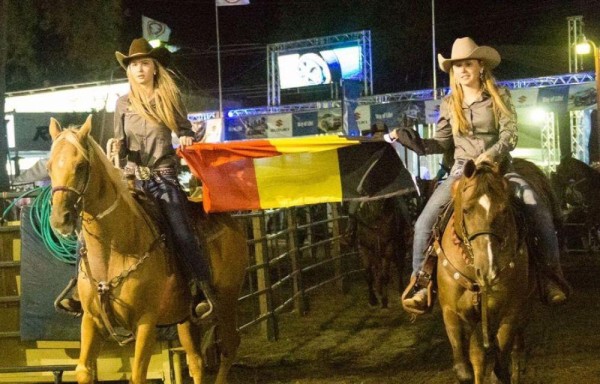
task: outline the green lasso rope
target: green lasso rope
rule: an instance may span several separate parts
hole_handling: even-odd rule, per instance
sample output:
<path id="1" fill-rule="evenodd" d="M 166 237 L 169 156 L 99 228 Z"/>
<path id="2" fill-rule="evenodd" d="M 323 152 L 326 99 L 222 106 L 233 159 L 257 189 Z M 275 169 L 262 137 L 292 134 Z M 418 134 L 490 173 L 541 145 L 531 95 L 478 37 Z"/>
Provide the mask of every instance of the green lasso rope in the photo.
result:
<path id="1" fill-rule="evenodd" d="M 50 202 L 51 196 L 51 186 L 40 187 L 41 193 L 37 196 L 32 205 L 30 212 L 30 221 L 35 232 L 42 240 L 46 248 L 54 257 L 63 262 L 70 264 L 76 264 L 77 238 L 75 235 L 64 237 L 54 232 L 50 225 L 49 219 L 51 210 L 51 206 Z"/>

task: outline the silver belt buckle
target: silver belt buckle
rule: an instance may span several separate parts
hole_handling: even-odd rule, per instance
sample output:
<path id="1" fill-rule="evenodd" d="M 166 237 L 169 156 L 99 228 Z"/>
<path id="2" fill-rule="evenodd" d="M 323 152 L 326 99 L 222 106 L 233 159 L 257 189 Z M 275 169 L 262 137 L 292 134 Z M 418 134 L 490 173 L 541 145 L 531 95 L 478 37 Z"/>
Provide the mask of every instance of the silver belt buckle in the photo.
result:
<path id="1" fill-rule="evenodd" d="M 142 166 L 138 166 L 135 170 L 135 175 L 137 179 L 142 180 L 149 180 L 151 176 L 152 173 L 149 167 Z"/>

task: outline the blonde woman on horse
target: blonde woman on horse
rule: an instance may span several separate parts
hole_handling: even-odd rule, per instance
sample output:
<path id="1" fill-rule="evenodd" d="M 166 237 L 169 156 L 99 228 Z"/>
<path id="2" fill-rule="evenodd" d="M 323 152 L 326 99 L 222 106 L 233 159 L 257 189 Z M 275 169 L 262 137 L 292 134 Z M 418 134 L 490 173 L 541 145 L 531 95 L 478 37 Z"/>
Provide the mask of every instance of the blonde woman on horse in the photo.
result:
<path id="1" fill-rule="evenodd" d="M 169 70 L 170 52 L 164 47 L 153 48 L 144 38 L 138 38 L 131 43 L 128 55 L 116 51 L 117 62 L 126 70 L 131 92 L 116 101 L 114 130 L 120 162 L 126 164 L 124 170 L 127 179 L 135 179 L 136 185 L 155 200 L 169 225 L 175 251 L 195 293 L 200 288 L 206 299 L 195 306 L 195 315 L 202 319 L 207 317 L 214 311 L 215 297 L 210 283 L 210 273 L 208 256 L 203 252 L 198 238 L 195 234 L 191 218 L 187 209 L 187 197 L 178 180 L 179 160 L 172 145 L 171 134 L 178 136 L 181 147 L 192 144 L 194 133 L 181 99 L 180 92 Z"/>
<path id="2" fill-rule="evenodd" d="M 517 144 L 517 116 L 508 90 L 497 85 L 491 71 L 501 62 L 500 54 L 493 48 L 478 45 L 469 37 L 455 39 L 450 59 L 438 55 L 440 69 L 449 74 L 451 93 L 442 99 L 434 138 L 421 140 L 413 129 L 401 128 L 390 132 L 391 140 L 397 140 L 420 155 L 440 153 L 454 149 L 454 164 L 447 179 L 438 186 L 424 208 L 415 224 L 413 248 L 413 271 L 410 284 L 404 296 L 403 305 L 406 310 L 422 314 L 432 302 L 427 289 L 433 276 L 430 268 L 424 268 L 430 258 L 426 253 L 435 223 L 446 205 L 450 202 L 452 185 L 462 174 L 464 164 L 471 159 L 477 162 L 490 161 L 505 165 L 510 170 L 511 159 L 510 154 Z M 540 269 L 552 278 L 547 279 L 543 290 L 546 302 L 553 305 L 565 302 L 569 293 L 568 285 L 564 284 L 559 259 L 559 247 L 551 212 L 544 204 L 538 204 L 539 198 L 526 181 L 516 173 L 510 171 L 506 175 L 518 198 L 524 203 L 526 219 L 530 222 L 529 227 L 536 238 L 542 260 L 536 260 Z"/>
<path id="3" fill-rule="evenodd" d="M 199 289 L 203 292 L 205 300 L 199 301 L 194 308 L 194 315 L 201 319 L 205 319 L 213 313 L 215 302 L 213 289 L 210 284 L 210 270 L 208 257 L 203 251 L 199 240 L 195 234 L 191 218 L 186 207 L 188 197 L 178 181 L 179 161 L 172 143 L 171 137 L 173 133 L 177 136 L 182 147 L 192 144 L 194 133 L 181 99 L 180 92 L 168 68 L 171 53 L 164 47 L 153 48 L 145 38 L 137 38 L 131 43 L 128 55 L 119 52 L 115 53 L 117 61 L 126 71 L 131 91 L 117 100 L 115 112 L 114 127 L 115 144 L 113 149 L 114 155 L 118 154 L 121 165 L 125 164 L 124 169 L 125 176 L 129 183 L 153 199 L 169 226 L 173 247 L 195 297 L 199 297 Z M 80 311 L 81 305 L 73 298 L 61 300 L 61 307 L 71 312 Z"/>

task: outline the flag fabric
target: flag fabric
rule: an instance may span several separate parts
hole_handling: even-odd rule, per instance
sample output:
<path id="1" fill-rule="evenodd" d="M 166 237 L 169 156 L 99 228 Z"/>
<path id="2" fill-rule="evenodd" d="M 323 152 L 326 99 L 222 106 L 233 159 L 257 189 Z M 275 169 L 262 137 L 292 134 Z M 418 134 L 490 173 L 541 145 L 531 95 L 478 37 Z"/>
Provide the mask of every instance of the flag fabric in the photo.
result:
<path id="1" fill-rule="evenodd" d="M 301 138 L 285 138 L 248 140 L 219 143 L 196 143 L 178 152 L 185 160 L 194 175 L 202 181 L 204 208 L 206 212 L 219 212 L 276 208 L 328 202 L 337 202 L 355 200 L 369 200 L 394 196 L 417 190 L 414 181 L 391 145 L 383 141 L 342 137 L 330 135 Z"/>
<path id="2" fill-rule="evenodd" d="M 246 5 L 250 4 L 250 0 L 215 0 L 217 6 L 231 6 L 242 5 Z"/>
<path id="3" fill-rule="evenodd" d="M 147 41 L 155 40 L 159 40 L 164 42 L 168 42 L 171 34 L 171 30 L 166 24 L 148 17 L 142 15 L 142 22 L 143 36 Z"/>

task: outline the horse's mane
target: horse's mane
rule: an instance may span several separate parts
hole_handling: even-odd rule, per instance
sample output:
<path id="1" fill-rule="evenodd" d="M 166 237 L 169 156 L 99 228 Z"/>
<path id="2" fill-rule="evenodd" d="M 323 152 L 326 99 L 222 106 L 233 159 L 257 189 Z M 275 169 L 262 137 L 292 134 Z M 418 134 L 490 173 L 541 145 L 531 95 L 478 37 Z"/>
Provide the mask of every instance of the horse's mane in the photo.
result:
<path id="1" fill-rule="evenodd" d="M 488 194 L 501 196 L 505 195 L 508 191 L 506 183 L 502 182 L 497 182 L 500 180 L 497 171 L 490 165 L 486 163 L 482 163 L 478 168 L 475 174 L 477 178 L 477 183 L 475 183 L 475 196 L 480 196 L 484 194 Z"/>

